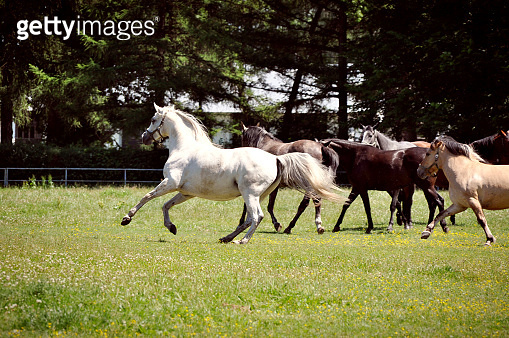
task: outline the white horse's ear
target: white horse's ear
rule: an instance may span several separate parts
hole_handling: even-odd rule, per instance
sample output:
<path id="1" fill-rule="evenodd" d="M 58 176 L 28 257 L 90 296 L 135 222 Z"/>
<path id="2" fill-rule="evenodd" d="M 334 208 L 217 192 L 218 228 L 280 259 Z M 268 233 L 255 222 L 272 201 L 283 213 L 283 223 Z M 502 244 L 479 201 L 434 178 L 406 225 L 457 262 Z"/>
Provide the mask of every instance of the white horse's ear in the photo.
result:
<path id="1" fill-rule="evenodd" d="M 160 107 L 154 102 L 154 107 L 157 112 L 158 112 L 163 108 Z"/>
<path id="2" fill-rule="evenodd" d="M 259 127 L 260 127 L 260 122 L 258 122 L 256 126 Z"/>
<path id="3" fill-rule="evenodd" d="M 248 128 L 244 125 L 242 121 L 241 120 L 241 124 L 243 131 L 246 131 Z"/>

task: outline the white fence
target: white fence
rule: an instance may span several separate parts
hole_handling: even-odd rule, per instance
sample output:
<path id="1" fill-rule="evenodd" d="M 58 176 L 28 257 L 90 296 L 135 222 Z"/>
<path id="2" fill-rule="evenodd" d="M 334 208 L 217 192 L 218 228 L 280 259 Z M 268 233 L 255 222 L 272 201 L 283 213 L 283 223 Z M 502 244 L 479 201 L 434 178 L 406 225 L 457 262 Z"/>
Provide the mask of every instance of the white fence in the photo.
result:
<path id="1" fill-rule="evenodd" d="M 127 177 L 129 172 L 143 171 L 146 172 L 160 172 L 162 177 L 162 169 L 143 169 L 121 168 L 0 168 L 0 172 L 3 172 L 3 186 L 7 187 L 11 181 L 13 183 L 27 182 L 34 172 L 47 172 L 46 178 L 51 174 L 52 176 L 56 173 L 60 173 L 60 177 L 63 172 L 63 178 L 55 179 L 51 179 L 55 183 L 59 183 L 65 185 L 76 183 L 106 183 L 110 184 L 121 183 L 125 185 L 130 184 L 139 184 L 158 183 L 161 181 L 149 180 L 131 180 Z M 73 178 L 72 174 L 78 171 L 91 171 L 89 172 L 99 171 L 119 172 L 118 179 L 105 180 L 93 179 L 81 179 Z M 21 171 L 28 172 L 25 179 L 16 178 L 18 179 L 9 179 L 9 174 L 17 171 Z"/>

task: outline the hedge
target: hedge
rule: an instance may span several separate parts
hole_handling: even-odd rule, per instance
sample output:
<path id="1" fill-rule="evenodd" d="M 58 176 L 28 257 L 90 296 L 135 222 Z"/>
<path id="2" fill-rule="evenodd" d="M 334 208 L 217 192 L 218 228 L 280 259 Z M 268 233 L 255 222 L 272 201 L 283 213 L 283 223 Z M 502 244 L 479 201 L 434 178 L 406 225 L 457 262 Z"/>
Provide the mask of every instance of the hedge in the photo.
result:
<path id="1" fill-rule="evenodd" d="M 62 148 L 41 144 L 26 144 L 18 143 L 14 145 L 0 145 L 0 168 L 128 168 L 151 169 L 161 169 L 161 172 L 144 171 L 138 172 L 129 172 L 128 180 L 147 181 L 156 181 L 162 179 L 162 168 L 168 157 L 168 149 L 136 149 L 132 148 L 108 149 L 98 147 L 88 148 L 73 146 Z M 123 177 L 123 172 L 110 172 L 74 171 L 70 179 L 77 180 L 116 180 Z M 9 180 L 27 180 L 33 175 L 38 179 L 51 173 L 54 181 L 63 179 L 63 171 L 57 171 L 53 172 L 32 170 L 17 171 L 9 171 Z"/>

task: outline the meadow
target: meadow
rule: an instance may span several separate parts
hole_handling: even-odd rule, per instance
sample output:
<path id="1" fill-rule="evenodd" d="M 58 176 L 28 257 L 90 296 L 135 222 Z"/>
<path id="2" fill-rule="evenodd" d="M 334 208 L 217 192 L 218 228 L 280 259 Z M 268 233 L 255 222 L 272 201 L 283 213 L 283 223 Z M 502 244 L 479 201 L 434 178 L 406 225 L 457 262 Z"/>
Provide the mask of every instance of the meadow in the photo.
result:
<path id="1" fill-rule="evenodd" d="M 321 236 L 315 232 L 313 207 L 305 212 L 291 235 L 275 233 L 266 209 L 266 201 L 262 203 L 266 217 L 248 245 L 221 244 L 217 240 L 235 229 L 242 210 L 242 201 L 218 202 L 194 199 L 171 209 L 170 214 L 179 231 L 175 237 L 163 225 L 161 208 L 165 199 L 156 199 L 141 209 L 128 226 L 122 227 L 119 222 L 126 213 L 149 189 L 145 187 L 57 188 L 50 189 L 33 188 L 0 188 L 0 336 L 187 336 L 290 337 L 294 336 L 353 337 L 371 336 L 384 337 L 507 337 L 509 333 L 509 210 L 486 212 L 488 223 L 497 241 L 492 247 L 484 247 L 485 237 L 471 210 L 459 214 L 449 234 L 444 234 L 438 227 L 428 240 L 419 239 L 429 214 L 422 192 L 416 192 L 413 210 L 414 228 L 406 231 L 396 224 L 394 233 L 387 233 L 390 198 L 385 192 L 370 192 L 375 232 L 365 235 L 366 219 L 360 198 L 354 202 L 347 214 L 340 233 L 331 233 L 341 207 L 325 201 L 322 216 L 326 232 Z M 279 193 L 275 213 L 285 227 L 293 216 L 302 196 L 298 192 L 284 191 Z M 441 192 L 449 206 L 447 193 Z M 348 196 L 347 188 L 342 194 Z"/>

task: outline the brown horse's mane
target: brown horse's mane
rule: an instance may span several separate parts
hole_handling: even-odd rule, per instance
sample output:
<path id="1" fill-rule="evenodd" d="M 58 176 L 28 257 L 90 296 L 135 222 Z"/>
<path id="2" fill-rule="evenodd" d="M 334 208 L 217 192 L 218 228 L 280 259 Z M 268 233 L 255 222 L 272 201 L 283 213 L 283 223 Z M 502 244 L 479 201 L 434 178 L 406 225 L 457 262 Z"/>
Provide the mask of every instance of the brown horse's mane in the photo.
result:
<path id="1" fill-rule="evenodd" d="M 261 127 L 255 126 L 251 126 L 244 130 L 242 137 L 245 145 L 255 147 L 259 147 L 265 138 L 269 138 L 275 141 L 283 143 L 282 141 Z"/>
<path id="2" fill-rule="evenodd" d="M 433 145 L 437 142 L 442 142 L 447 149 L 454 155 L 460 155 L 465 156 L 472 160 L 477 162 L 486 163 L 484 159 L 476 153 L 474 149 L 469 145 L 460 143 L 455 140 L 449 136 L 441 136 L 434 140 Z"/>

